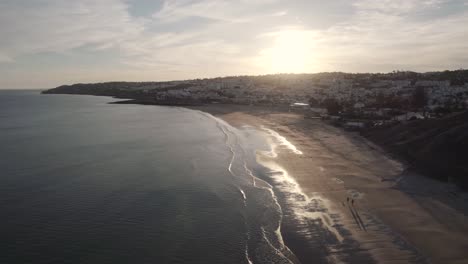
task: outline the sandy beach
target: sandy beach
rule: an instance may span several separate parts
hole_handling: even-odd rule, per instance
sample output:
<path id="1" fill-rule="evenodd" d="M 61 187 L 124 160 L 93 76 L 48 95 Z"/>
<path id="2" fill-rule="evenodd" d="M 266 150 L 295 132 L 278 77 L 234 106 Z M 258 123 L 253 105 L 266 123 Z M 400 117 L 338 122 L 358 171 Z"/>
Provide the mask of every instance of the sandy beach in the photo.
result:
<path id="1" fill-rule="evenodd" d="M 468 194 L 459 191 L 456 187 L 421 176 L 406 170 L 404 164 L 392 158 L 377 146 L 364 139 L 357 134 L 344 131 L 316 119 L 305 119 L 301 114 L 250 106 L 209 105 L 192 108 L 213 114 L 236 127 L 250 125 L 274 138 L 283 137 L 297 149 L 279 144 L 276 158 L 258 154 L 258 161 L 270 167 L 277 167 L 279 178 L 272 174 L 272 179 L 277 181 L 277 190 L 283 194 L 285 220 L 283 224 L 288 228 L 281 229 L 286 243 L 303 263 L 402 263 L 468 263 Z M 320 255 L 324 255 L 322 259 L 311 259 Z"/>

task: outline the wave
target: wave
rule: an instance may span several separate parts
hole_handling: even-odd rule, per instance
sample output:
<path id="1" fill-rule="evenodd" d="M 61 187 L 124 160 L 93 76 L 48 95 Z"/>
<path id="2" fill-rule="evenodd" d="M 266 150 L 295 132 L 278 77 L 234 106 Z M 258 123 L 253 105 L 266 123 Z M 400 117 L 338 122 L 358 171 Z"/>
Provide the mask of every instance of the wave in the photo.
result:
<path id="1" fill-rule="evenodd" d="M 281 233 L 281 229 L 283 214 L 281 206 L 275 193 L 273 186 L 258 176 L 252 167 L 262 168 L 262 166 L 256 162 L 256 149 L 251 148 L 247 138 L 243 134 L 248 130 L 238 130 L 228 124 L 224 121 L 209 114 L 201 112 L 207 117 L 211 118 L 216 124 L 216 126 L 224 136 L 224 140 L 227 150 L 231 153 L 227 163 L 226 169 L 235 181 L 236 187 L 240 193 L 240 197 L 243 201 L 244 211 L 244 217 L 246 229 L 245 234 L 246 239 L 245 244 L 245 256 L 246 262 L 250 264 L 259 263 L 296 263 L 294 255 L 285 244 Z"/>
<path id="2" fill-rule="evenodd" d="M 296 146 L 289 141 L 283 136 L 282 136 L 277 132 L 264 126 L 261 126 L 261 129 L 267 132 L 268 135 L 274 139 L 275 140 L 271 142 L 271 149 L 269 153 L 267 152 L 270 157 L 277 157 L 278 155 L 276 151 L 277 146 L 284 146 L 295 154 L 301 155 L 304 153 L 303 152 L 299 150 Z"/>

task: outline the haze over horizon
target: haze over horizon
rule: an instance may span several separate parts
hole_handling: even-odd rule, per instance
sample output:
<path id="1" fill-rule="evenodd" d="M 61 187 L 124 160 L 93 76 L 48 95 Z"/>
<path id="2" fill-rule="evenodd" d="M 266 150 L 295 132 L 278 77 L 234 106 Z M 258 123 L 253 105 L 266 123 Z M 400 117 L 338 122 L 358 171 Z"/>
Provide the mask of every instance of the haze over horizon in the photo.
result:
<path id="1" fill-rule="evenodd" d="M 98 1 L 86 0 L 69 1 L 61 0 L 37 0 L 27 1 L 3 0 L 0 4 L 0 88 L 48 88 L 76 82 L 97 82 L 114 80 L 137 81 L 159 81 L 200 78 L 234 75 L 250 75 L 284 73 L 307 73 L 329 71 L 360 72 L 388 72 L 394 70 L 428 71 L 466 68 L 468 60 L 468 0 L 384 0 L 378 1 L 368 0 L 296 1 L 262 0 L 251 1 L 243 0 L 232 1 L 212 0 L 102 0 Z"/>

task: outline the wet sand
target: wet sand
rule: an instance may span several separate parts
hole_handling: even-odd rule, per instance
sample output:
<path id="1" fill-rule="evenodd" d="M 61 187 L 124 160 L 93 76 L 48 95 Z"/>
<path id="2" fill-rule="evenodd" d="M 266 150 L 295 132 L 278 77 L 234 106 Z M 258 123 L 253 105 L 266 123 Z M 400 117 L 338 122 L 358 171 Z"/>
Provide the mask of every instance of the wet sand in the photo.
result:
<path id="1" fill-rule="evenodd" d="M 271 175 L 277 190 L 282 196 L 285 218 L 282 231 L 286 243 L 303 263 L 468 263 L 468 195 L 459 191 L 456 187 L 429 179 L 407 171 L 402 163 L 390 157 L 377 146 L 357 135 L 326 124 L 320 120 L 304 119 L 301 114 L 289 113 L 280 109 L 275 110 L 251 106 L 207 105 L 192 108 L 207 112 L 223 119 L 236 127 L 247 125 L 253 126 L 267 134 L 273 131 L 284 137 L 296 147 L 298 151 L 279 144 L 277 157 L 258 155 L 259 162 L 276 169 L 277 173 Z"/>

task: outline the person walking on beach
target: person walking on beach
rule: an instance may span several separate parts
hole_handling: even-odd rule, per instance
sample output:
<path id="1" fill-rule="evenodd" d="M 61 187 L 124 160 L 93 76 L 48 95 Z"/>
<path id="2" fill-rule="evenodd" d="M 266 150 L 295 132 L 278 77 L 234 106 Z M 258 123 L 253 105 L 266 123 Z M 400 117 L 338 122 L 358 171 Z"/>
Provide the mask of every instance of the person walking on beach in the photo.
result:
<path id="1" fill-rule="evenodd" d="M 351 202 L 354 207 L 354 199 L 352 199 Z"/>
<path id="2" fill-rule="evenodd" d="M 347 203 L 349 203 L 349 197 L 347 197 Z"/>

